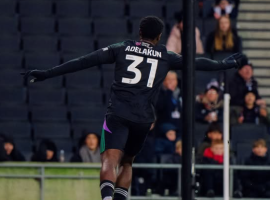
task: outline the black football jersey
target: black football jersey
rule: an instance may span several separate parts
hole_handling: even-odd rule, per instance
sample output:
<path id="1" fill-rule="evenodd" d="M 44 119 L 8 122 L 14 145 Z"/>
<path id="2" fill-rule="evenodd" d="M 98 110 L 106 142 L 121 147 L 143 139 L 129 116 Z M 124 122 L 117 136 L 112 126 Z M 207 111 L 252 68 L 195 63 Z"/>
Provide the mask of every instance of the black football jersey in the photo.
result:
<path id="1" fill-rule="evenodd" d="M 182 65 L 182 57 L 179 55 L 172 52 L 168 52 L 164 45 L 158 45 L 154 46 L 145 42 L 128 40 L 121 43 L 111 45 L 102 49 L 105 53 L 107 50 L 109 58 L 103 58 L 115 62 L 115 76 L 111 88 L 110 97 L 107 114 L 114 114 L 132 121 L 142 123 L 149 123 L 154 121 L 154 108 L 157 96 L 161 85 L 166 76 L 168 71 L 172 69 L 180 69 Z"/>

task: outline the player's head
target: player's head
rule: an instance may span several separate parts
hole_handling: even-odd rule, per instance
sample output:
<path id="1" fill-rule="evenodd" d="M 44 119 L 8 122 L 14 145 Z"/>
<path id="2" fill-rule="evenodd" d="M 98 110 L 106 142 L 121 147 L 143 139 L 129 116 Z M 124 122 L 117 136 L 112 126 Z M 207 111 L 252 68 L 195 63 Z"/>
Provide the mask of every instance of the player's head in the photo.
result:
<path id="1" fill-rule="evenodd" d="M 159 41 L 161 37 L 162 32 L 164 27 L 164 24 L 162 20 L 157 17 L 153 16 L 148 16 L 143 18 L 142 18 L 140 22 L 140 30 L 139 28 L 140 34 L 140 38 L 143 39 L 152 41 L 155 44 L 157 44 Z"/>

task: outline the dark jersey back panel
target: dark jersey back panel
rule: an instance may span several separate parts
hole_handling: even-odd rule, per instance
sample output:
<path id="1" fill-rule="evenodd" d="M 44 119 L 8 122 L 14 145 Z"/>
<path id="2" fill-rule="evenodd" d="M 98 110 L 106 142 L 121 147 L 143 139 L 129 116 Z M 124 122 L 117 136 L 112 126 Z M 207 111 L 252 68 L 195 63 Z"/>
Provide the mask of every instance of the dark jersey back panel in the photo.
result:
<path id="1" fill-rule="evenodd" d="M 113 83 L 112 82 L 110 97 L 107 114 L 114 114 L 132 121 L 142 123 L 150 123 L 154 121 L 154 108 L 160 87 L 169 70 L 177 67 L 174 66 L 178 64 L 177 69 L 181 68 L 181 56 L 171 52 L 167 52 L 166 47 L 162 45 L 153 46 L 148 43 L 129 40 L 121 43 L 115 44 L 103 49 L 103 51 L 108 51 L 109 55 L 113 55 L 115 63 L 115 79 Z"/>

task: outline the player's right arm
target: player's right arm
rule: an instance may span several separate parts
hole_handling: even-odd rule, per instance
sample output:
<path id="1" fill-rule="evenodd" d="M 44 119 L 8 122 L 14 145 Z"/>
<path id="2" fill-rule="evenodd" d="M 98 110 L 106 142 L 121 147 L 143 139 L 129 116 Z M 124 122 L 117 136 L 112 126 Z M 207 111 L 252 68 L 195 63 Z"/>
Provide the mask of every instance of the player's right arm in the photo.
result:
<path id="1" fill-rule="evenodd" d="M 100 49 L 84 56 L 74 59 L 60 65 L 47 70 L 32 70 L 22 74 L 27 80 L 29 76 L 35 77 L 30 81 L 33 82 L 42 81 L 46 79 L 58 76 L 69 73 L 71 73 L 89 68 L 95 66 L 99 65 L 104 64 L 114 63 L 118 52 L 118 50 L 121 45 L 121 43 L 117 43 L 119 44 L 114 44 L 102 49 Z"/>
<path id="2" fill-rule="evenodd" d="M 221 61 L 218 61 L 205 58 L 196 58 L 195 61 L 196 70 L 207 71 L 213 71 L 224 70 L 234 68 L 239 68 L 242 58 L 243 60 L 243 55 L 238 53 L 230 56 Z M 171 52 L 168 51 L 169 59 L 169 63 L 171 70 L 182 70 L 183 68 L 183 59 L 181 55 Z"/>

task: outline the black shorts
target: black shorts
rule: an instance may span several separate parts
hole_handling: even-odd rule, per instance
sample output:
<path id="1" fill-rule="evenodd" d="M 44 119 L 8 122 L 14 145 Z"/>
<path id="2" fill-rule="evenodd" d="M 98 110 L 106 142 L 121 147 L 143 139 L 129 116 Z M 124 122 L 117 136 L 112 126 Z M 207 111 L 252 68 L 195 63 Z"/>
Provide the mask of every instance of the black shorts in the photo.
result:
<path id="1" fill-rule="evenodd" d="M 100 152 L 102 153 L 107 150 L 110 149 L 118 149 L 124 152 L 126 155 L 131 156 L 136 156 L 141 150 L 144 144 L 146 138 L 151 126 L 151 123 L 136 123 L 114 115 L 107 115 L 104 122 L 102 131 L 100 147 Z"/>

